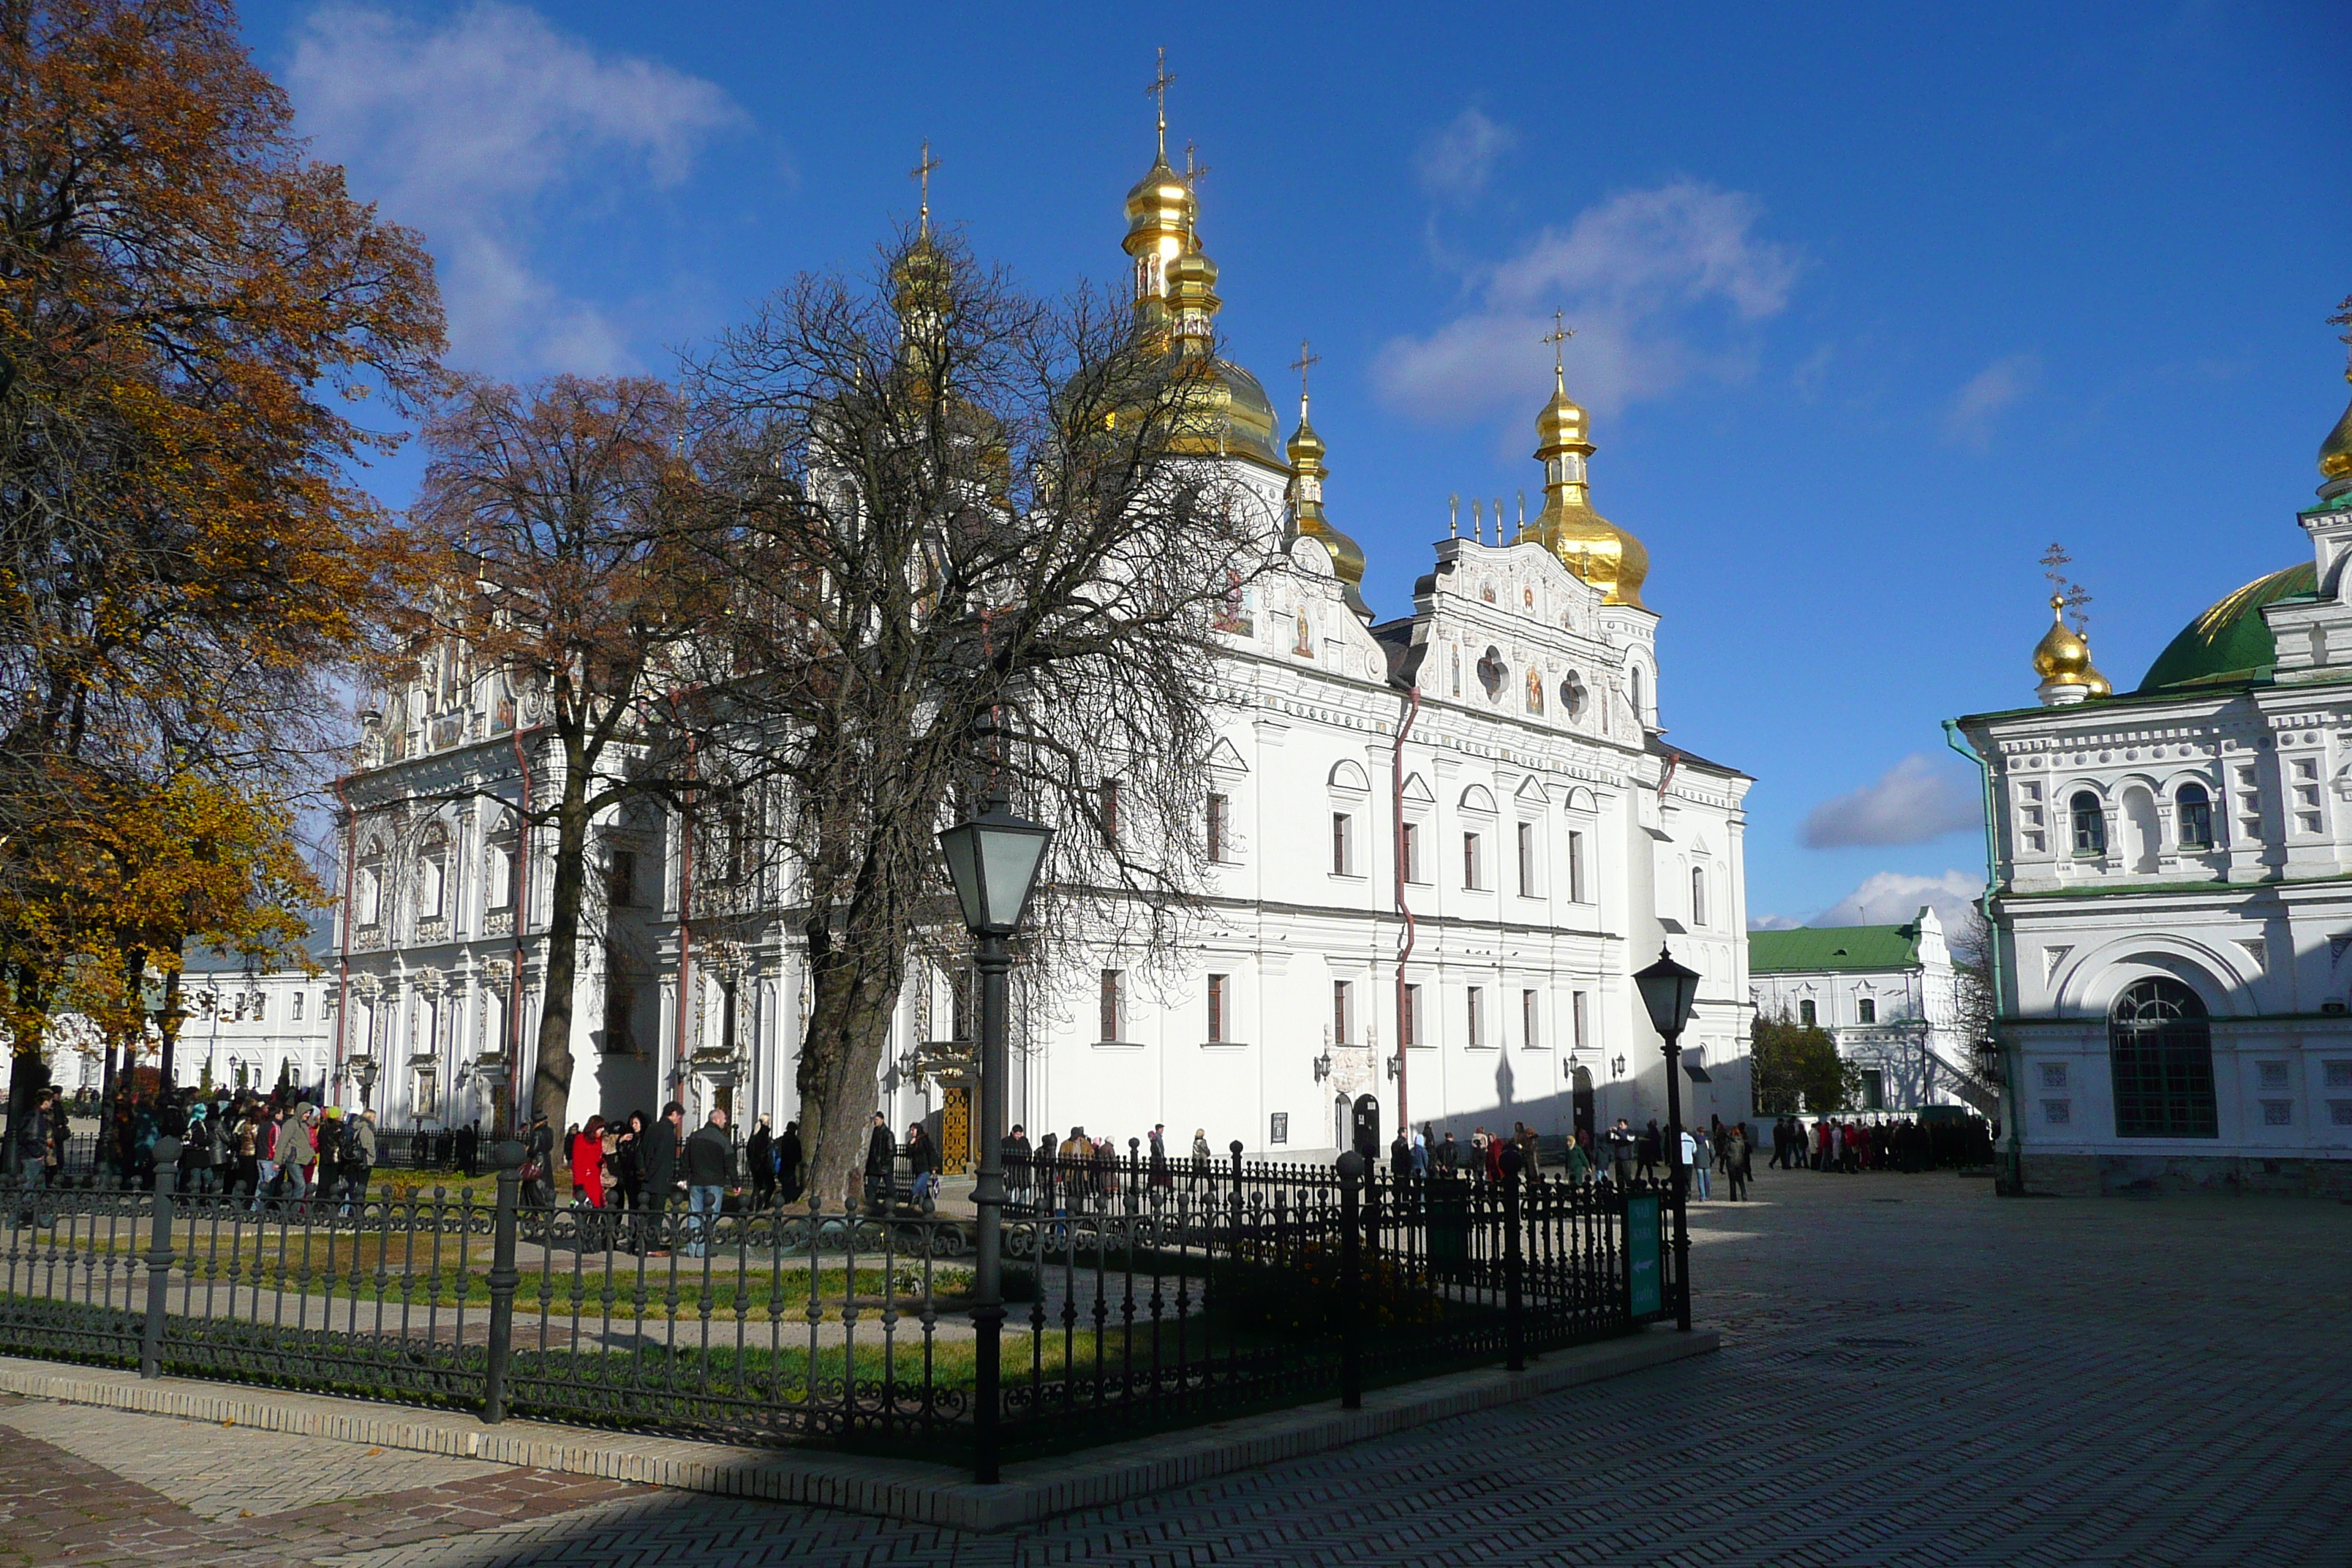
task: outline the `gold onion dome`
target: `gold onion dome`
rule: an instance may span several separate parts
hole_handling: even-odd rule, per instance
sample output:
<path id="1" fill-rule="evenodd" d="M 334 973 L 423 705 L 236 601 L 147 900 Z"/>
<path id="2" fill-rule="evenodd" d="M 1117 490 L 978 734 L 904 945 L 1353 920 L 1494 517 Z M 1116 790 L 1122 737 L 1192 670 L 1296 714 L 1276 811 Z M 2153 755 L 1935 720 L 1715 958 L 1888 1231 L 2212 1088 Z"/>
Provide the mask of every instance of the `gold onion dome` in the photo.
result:
<path id="1" fill-rule="evenodd" d="M 1291 492 L 1297 534 L 1316 540 L 1328 551 L 1350 610 L 1368 618 L 1371 612 L 1360 595 L 1366 570 L 1366 557 L 1360 544 L 1328 521 L 1322 502 L 1322 485 L 1328 473 L 1322 462 L 1328 449 L 1307 418 L 1307 399 L 1302 395 L 1298 426 L 1286 447 L 1293 475 Z"/>
<path id="2" fill-rule="evenodd" d="M 2344 489 L 2352 488 L 2352 404 L 2348 405 L 2319 448 L 2318 466 L 2324 479 L 2323 494 L 2332 490 L 2341 493 Z M 2352 382 L 2352 369 L 2347 369 L 2346 379 Z"/>
<path id="3" fill-rule="evenodd" d="M 1546 503 L 1540 514 L 1522 529 L 1513 542 L 1539 542 L 1576 576 L 1605 591 L 1604 604 L 1644 608 L 1639 594 L 1649 571 L 1648 552 L 1636 537 L 1601 516 L 1590 504 L 1587 462 L 1595 448 L 1589 439 L 1586 411 L 1565 394 L 1564 374 L 1556 369 L 1556 392 L 1536 422 L 1539 443 L 1535 457 L 1546 466 Z"/>
<path id="4" fill-rule="evenodd" d="M 2033 670 L 2044 682 L 2058 685 L 2091 685 L 2092 666 L 2089 647 L 2082 637 L 2063 624 L 2064 598 L 2053 594 L 2051 602 L 2054 622 L 2036 646 L 2032 657 Z"/>
<path id="5" fill-rule="evenodd" d="M 1280 449 L 1277 415 L 1262 384 L 1247 371 L 1214 354 L 1214 321 L 1222 303 L 1215 291 L 1219 269 L 1200 246 L 1197 231 L 1197 201 L 1190 182 L 1169 166 L 1163 152 L 1127 197 L 1129 228 L 1122 247 L 1135 261 L 1135 307 L 1140 329 L 1171 338 L 1178 400 L 1170 448 L 1182 455 L 1244 458 L 1286 475 L 1289 468 Z"/>

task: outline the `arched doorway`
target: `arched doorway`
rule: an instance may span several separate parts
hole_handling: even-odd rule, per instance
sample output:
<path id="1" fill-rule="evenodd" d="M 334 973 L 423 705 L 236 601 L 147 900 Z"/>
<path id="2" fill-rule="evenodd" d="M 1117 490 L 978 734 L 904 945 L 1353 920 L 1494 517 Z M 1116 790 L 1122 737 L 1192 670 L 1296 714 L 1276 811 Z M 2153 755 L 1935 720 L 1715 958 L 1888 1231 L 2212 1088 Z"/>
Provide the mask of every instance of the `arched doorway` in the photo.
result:
<path id="1" fill-rule="evenodd" d="M 2167 976 L 2152 976 L 2132 984 L 2117 999 L 2111 1012 L 2109 1036 L 2117 1137 L 2210 1138 L 2219 1136 L 2208 1013 L 2200 996 L 2185 984 Z"/>
<path id="2" fill-rule="evenodd" d="M 1595 1114 L 1595 1095 L 1592 1076 L 1589 1068 L 1578 1065 L 1573 1070 L 1571 1089 L 1572 1100 L 1572 1124 L 1575 1131 L 1590 1135 L 1596 1133 Z"/>

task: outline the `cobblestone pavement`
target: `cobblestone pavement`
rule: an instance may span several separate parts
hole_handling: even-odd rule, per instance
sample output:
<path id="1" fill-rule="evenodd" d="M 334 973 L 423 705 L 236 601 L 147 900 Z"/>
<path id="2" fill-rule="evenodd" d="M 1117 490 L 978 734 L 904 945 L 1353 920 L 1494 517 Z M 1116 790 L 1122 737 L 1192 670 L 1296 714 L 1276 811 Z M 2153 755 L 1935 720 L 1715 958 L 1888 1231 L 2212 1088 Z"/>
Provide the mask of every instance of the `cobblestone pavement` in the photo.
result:
<path id="1" fill-rule="evenodd" d="M 1888 1565 L 2172 1564 L 2352 1565 L 2351 1207 L 2284 1199 L 1995 1200 L 1981 1179 L 1766 1173 L 1759 1203 L 1700 1208 L 1694 1249 L 1703 1317 L 1726 1330 L 1724 1352 L 1008 1534 L 982 1537 L 796 1508 L 747 1503 L 35 1402 L 1 1407 L 0 1523 L 0 1563 L 328 1563 L 373 1568 L 694 1568 L 700 1564 L 1403 1564 L 1493 1563 Z"/>

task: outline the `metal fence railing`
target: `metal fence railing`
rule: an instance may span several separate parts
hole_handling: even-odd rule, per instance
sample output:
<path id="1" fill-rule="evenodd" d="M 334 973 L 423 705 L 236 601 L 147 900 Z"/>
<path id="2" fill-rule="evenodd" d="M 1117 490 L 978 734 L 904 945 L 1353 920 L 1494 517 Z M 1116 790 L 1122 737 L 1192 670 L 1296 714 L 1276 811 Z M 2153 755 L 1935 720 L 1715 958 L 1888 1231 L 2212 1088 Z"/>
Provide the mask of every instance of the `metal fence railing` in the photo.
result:
<path id="1" fill-rule="evenodd" d="M 1674 1284 L 1655 1189 L 1624 1192 L 1515 1173 L 1504 1182 L 1246 1163 L 1018 1161 L 1002 1232 L 1008 1308 L 996 1363 L 973 1321 L 977 1229 L 973 1221 L 891 1212 L 852 1214 L 678 1203 L 625 1210 L 523 1204 L 510 1159 L 491 1201 L 420 1193 L 398 1199 L 185 1194 L 93 1186 L 0 1188 L 0 1351 L 477 1408 L 493 1422 L 510 1415 L 769 1444 L 814 1443 L 971 1458 L 1056 1450 L 1258 1408 L 1360 1394 L 1364 1384 L 1527 1355 L 1628 1331 L 1670 1312 Z M 999 1388 L 991 1422 L 977 1419 L 987 1387 Z"/>

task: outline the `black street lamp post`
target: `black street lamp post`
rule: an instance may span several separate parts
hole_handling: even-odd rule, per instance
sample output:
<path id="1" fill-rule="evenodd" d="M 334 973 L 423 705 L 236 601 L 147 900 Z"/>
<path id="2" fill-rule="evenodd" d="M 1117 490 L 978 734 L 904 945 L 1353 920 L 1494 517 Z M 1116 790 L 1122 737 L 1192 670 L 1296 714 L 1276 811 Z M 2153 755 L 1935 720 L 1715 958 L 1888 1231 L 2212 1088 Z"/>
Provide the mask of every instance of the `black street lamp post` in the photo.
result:
<path id="1" fill-rule="evenodd" d="M 975 963 L 981 992 L 979 1152 L 973 1199 L 977 1215 L 977 1253 L 971 1316 L 975 1331 L 975 1479 L 984 1485 L 1000 1481 L 999 1443 L 1001 1329 L 1004 1319 L 1002 1276 L 1002 1223 L 1005 1195 L 1003 1158 L 1007 1104 L 1009 938 L 1022 923 L 1052 831 L 1013 816 L 999 799 L 977 816 L 940 833 L 940 844 L 967 924 L 975 940 Z"/>
<path id="2" fill-rule="evenodd" d="M 1675 1304 L 1677 1329 L 1687 1331 L 1692 1328 L 1686 1200 L 1688 1174 L 1682 1159 L 1683 1134 L 1680 1081 L 1680 1037 L 1687 1026 L 1695 1000 L 1699 973 L 1674 961 L 1664 945 L 1658 961 L 1633 976 L 1653 1025 L 1662 1040 L 1665 1060 L 1669 1125 L 1665 1133 L 1673 1217 L 1675 1262 Z"/>

